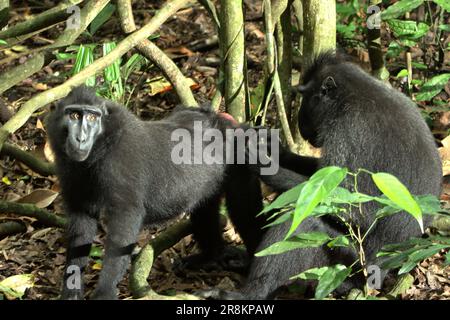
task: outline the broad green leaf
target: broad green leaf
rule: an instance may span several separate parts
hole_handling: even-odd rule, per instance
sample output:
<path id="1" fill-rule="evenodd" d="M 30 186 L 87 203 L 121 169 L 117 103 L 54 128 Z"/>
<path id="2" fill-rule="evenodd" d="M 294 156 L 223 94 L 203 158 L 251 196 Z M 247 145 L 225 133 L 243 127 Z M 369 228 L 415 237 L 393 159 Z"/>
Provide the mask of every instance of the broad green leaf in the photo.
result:
<path id="1" fill-rule="evenodd" d="M 439 25 L 439 29 L 444 30 L 442 31 L 450 32 L 450 24 L 444 24 L 446 25 L 442 24 L 444 25 Z"/>
<path id="2" fill-rule="evenodd" d="M 449 247 L 446 245 L 442 245 L 436 244 L 429 248 L 423 249 L 416 251 L 412 253 L 408 256 L 408 260 L 402 266 L 398 272 L 399 275 L 410 271 L 421 261 L 429 257 L 430 257 L 439 252 L 439 251 Z"/>
<path id="3" fill-rule="evenodd" d="M 405 14 L 406 13 L 411 11 L 421 5 L 424 1 L 422 0 L 401 0 L 388 7 L 387 9 L 381 12 L 381 17 L 383 20 L 387 20 L 399 17 Z"/>
<path id="4" fill-rule="evenodd" d="M 438 213 L 441 209 L 441 205 L 439 200 L 436 196 L 430 195 L 423 195 L 421 196 L 414 196 L 415 199 L 421 208 L 421 209 L 424 214 L 434 214 Z"/>
<path id="5" fill-rule="evenodd" d="M 347 236 L 346 235 L 342 235 L 335 238 L 329 242 L 328 241 L 327 246 L 331 248 L 336 247 L 348 247 L 350 244 L 350 242 Z"/>
<path id="6" fill-rule="evenodd" d="M 281 215 L 276 219 L 263 227 L 264 228 L 269 228 L 273 226 L 281 224 L 285 222 L 286 222 L 291 219 L 293 214 L 293 210 L 288 212 L 287 212 Z"/>
<path id="7" fill-rule="evenodd" d="M 342 187 L 338 187 L 332 191 L 328 197 L 324 202 L 324 203 L 329 204 L 333 203 L 340 204 L 347 204 L 345 203 L 352 204 L 363 203 L 368 202 L 373 200 L 372 197 L 367 195 L 355 192 L 351 192 L 347 189 Z"/>
<path id="8" fill-rule="evenodd" d="M 426 101 L 430 100 L 435 96 L 440 93 L 442 89 L 443 89 L 450 79 L 450 73 L 446 73 L 434 77 L 425 83 L 422 87 L 419 92 L 416 96 L 416 101 Z"/>
<path id="9" fill-rule="evenodd" d="M 386 54 L 386 58 L 391 58 L 398 57 L 402 51 L 403 52 L 406 49 L 397 42 L 398 41 L 391 41 L 391 42 L 388 47 L 387 53 Z"/>
<path id="10" fill-rule="evenodd" d="M 387 217 L 402 211 L 402 209 L 400 208 L 389 206 L 385 206 L 378 210 L 377 211 L 375 215 L 377 219 L 379 219 Z"/>
<path id="11" fill-rule="evenodd" d="M 403 69 L 397 74 L 396 78 L 401 78 L 406 77 L 410 74 L 408 74 L 408 70 L 407 69 Z"/>
<path id="12" fill-rule="evenodd" d="M 302 190 L 298 198 L 291 227 L 285 238 L 288 238 L 297 228 L 303 220 L 312 214 L 315 207 L 329 195 L 345 178 L 347 174 L 347 169 L 332 166 L 321 169 L 314 174 L 306 184 Z"/>
<path id="13" fill-rule="evenodd" d="M 304 182 L 299 185 L 283 193 L 276 198 L 270 205 L 265 207 L 258 215 L 260 215 L 268 212 L 273 210 L 282 208 L 297 201 L 302 190 L 306 184 L 308 182 Z"/>
<path id="14" fill-rule="evenodd" d="M 1 40 L 0 38 L 0 45 L 7 45 L 7 42 L 5 40 Z"/>
<path id="15" fill-rule="evenodd" d="M 397 252 L 402 251 L 421 246 L 419 247 L 422 247 L 432 245 L 431 239 L 427 238 L 411 238 L 403 242 L 391 244 L 384 245 L 379 253 L 384 253 L 389 254 L 393 252 L 399 253 Z M 379 256 L 381 255 L 376 255 Z"/>
<path id="16" fill-rule="evenodd" d="M 263 256 L 279 254 L 296 249 L 302 248 L 306 248 L 317 247 L 321 246 L 325 243 L 331 239 L 327 234 L 320 232 L 311 232 L 309 233 L 302 233 L 292 237 L 286 240 L 281 241 L 273 244 L 267 248 L 262 250 L 255 254 L 255 256 Z"/>
<path id="17" fill-rule="evenodd" d="M 400 20 L 394 19 L 388 21 L 389 26 L 395 37 L 400 38 L 405 38 L 409 40 L 415 40 L 419 39 L 427 33 L 430 27 L 426 24 L 421 22 L 417 23 L 416 21 L 406 20 Z"/>
<path id="18" fill-rule="evenodd" d="M 322 299 L 329 295 L 332 291 L 339 287 L 342 283 L 351 273 L 352 269 L 347 267 L 343 265 L 336 265 L 334 266 L 328 267 L 326 271 L 320 276 L 318 285 L 317 286 L 315 294 L 315 299 Z"/>
<path id="19" fill-rule="evenodd" d="M 445 11 L 450 12 L 450 2 L 447 0 L 433 0 L 433 2 L 434 2 L 443 8 Z"/>
<path id="20" fill-rule="evenodd" d="M 89 30 L 91 35 L 92 35 L 112 16 L 116 9 L 116 7 L 114 4 L 108 3 L 93 20 L 90 25 L 90 26 Z"/>
<path id="21" fill-rule="evenodd" d="M 290 278 L 290 280 L 298 279 L 309 280 L 317 280 L 325 273 L 328 268 L 329 267 L 323 267 L 319 268 L 315 268 L 309 269 L 297 275 Z"/>
<path id="22" fill-rule="evenodd" d="M 390 174 L 386 173 L 372 173 L 372 178 L 379 190 L 397 205 L 412 215 L 418 222 L 422 232 L 424 232 L 422 216 L 422 212 L 420 207 L 414 199 L 408 190 L 397 178 Z"/>
<path id="23" fill-rule="evenodd" d="M 414 68 L 421 70 L 428 70 L 428 66 L 422 63 L 414 62 L 412 62 L 413 69 Z"/>

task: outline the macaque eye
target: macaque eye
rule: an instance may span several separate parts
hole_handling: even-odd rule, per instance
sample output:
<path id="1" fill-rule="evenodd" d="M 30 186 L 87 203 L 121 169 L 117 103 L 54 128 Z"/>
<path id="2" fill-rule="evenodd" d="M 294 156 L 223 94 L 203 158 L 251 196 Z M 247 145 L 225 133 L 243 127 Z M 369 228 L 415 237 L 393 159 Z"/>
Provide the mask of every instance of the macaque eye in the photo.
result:
<path id="1" fill-rule="evenodd" d="M 70 118 L 73 120 L 79 120 L 81 116 L 80 113 L 76 112 L 71 112 L 70 114 Z"/>
<path id="2" fill-rule="evenodd" d="M 87 116 L 87 120 L 92 122 L 96 120 L 97 120 L 98 115 L 97 117 L 97 115 L 93 113 L 89 113 Z"/>

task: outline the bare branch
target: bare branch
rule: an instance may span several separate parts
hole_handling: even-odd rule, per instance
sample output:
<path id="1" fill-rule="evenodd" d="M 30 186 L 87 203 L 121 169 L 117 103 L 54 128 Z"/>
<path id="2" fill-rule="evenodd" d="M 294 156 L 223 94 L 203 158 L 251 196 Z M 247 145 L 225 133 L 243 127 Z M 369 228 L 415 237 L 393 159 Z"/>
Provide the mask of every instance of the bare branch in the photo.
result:
<path id="1" fill-rule="evenodd" d="M 136 45 L 136 48 L 145 56 L 155 63 L 176 90 L 182 104 L 186 106 L 198 106 L 198 105 L 191 91 L 189 84 L 187 80 L 176 65 L 167 55 L 148 39 L 145 39 Z M 117 0 L 118 10 L 122 27 L 125 33 L 130 33 L 135 31 L 136 27 L 133 16 L 131 4 L 131 0 Z"/>

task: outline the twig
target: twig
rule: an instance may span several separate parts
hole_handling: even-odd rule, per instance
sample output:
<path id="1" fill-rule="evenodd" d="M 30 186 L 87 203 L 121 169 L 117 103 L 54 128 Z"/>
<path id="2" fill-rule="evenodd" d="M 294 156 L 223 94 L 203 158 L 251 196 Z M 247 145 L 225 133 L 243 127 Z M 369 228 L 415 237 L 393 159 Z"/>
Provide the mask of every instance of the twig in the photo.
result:
<path id="1" fill-rule="evenodd" d="M 24 104 L 20 109 L 0 130 L 0 150 L 9 134 L 14 132 L 26 123 L 29 117 L 37 110 L 47 104 L 63 97 L 67 95 L 73 87 L 80 85 L 89 77 L 102 70 L 111 64 L 134 47 L 140 42 L 148 37 L 158 29 L 160 25 L 188 2 L 188 0 L 173 0 L 165 4 L 155 15 L 149 23 L 139 30 L 133 33 L 121 41 L 114 50 L 107 55 L 97 60 L 69 79 L 63 84 L 41 93 L 35 96 Z"/>
<path id="2" fill-rule="evenodd" d="M 9 143 L 5 143 L 0 154 L 10 156 L 19 161 L 23 163 L 31 169 L 41 175 L 45 176 L 54 175 L 55 173 L 55 166 L 51 163 L 41 160 L 35 157 L 28 152 L 22 150 Z"/>
<path id="3" fill-rule="evenodd" d="M 55 227 L 64 228 L 66 225 L 66 219 L 62 217 L 48 211 L 44 209 L 36 207 L 35 205 L 26 203 L 19 203 L 11 202 L 0 200 L 0 213 L 7 213 L 35 218 L 40 222 L 46 225 L 51 227 Z"/>
<path id="4" fill-rule="evenodd" d="M 136 48 L 145 56 L 157 65 L 175 89 L 179 97 L 182 104 L 186 106 L 198 106 L 187 81 L 187 80 L 176 65 L 167 55 L 148 39 L 145 39 L 136 45 Z M 122 28 L 126 34 L 136 31 L 136 27 L 133 16 L 131 4 L 131 0 L 117 0 L 118 10 L 122 27 Z"/>

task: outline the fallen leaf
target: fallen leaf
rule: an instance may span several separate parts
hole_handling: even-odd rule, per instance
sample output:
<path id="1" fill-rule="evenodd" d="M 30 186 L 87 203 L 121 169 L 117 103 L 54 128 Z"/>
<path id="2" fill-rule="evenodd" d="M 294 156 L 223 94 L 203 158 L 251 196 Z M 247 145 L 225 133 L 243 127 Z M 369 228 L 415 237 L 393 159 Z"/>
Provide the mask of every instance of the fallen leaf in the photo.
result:
<path id="1" fill-rule="evenodd" d="M 33 287 L 34 283 L 34 275 L 30 274 L 18 274 L 20 275 L 15 275 L 7 278 L 0 282 L 0 291 L 4 293 L 8 300 L 18 299 L 22 298 L 26 290 L 27 289 Z"/>
<path id="2" fill-rule="evenodd" d="M 30 203 L 35 205 L 39 208 L 45 208 L 49 206 L 55 200 L 59 193 L 53 191 L 48 189 L 37 189 L 35 190 L 29 194 L 17 200 L 16 202 L 21 203 Z"/>

